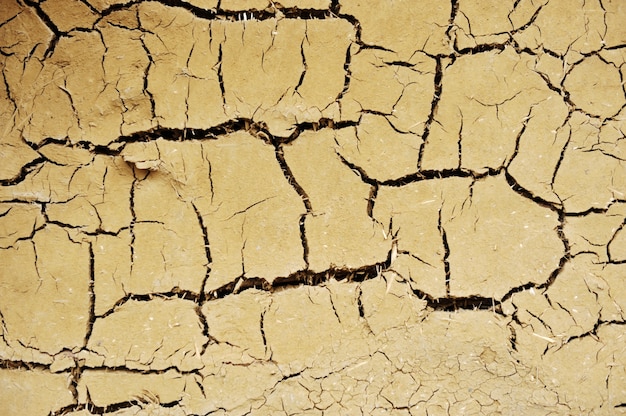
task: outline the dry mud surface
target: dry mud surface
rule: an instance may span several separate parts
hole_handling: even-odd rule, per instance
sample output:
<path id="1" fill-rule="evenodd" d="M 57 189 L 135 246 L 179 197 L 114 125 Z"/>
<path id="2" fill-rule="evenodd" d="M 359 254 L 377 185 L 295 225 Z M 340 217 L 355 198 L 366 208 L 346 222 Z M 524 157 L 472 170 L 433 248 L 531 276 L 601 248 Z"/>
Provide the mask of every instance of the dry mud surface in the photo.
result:
<path id="1" fill-rule="evenodd" d="M 453 415 L 476 414 L 562 415 L 626 413 L 626 95 L 626 2 L 619 0 L 285 1 L 257 0 L 1 0 L 0 15 L 0 320 L 0 406 L 2 415 L 259 415 L 334 414 Z"/>

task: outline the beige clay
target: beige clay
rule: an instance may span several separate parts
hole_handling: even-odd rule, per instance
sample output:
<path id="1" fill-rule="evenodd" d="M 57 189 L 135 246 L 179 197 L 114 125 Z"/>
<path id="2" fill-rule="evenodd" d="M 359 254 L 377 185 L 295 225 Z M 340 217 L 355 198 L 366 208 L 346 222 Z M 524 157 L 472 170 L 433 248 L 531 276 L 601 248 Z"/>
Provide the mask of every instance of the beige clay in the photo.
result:
<path id="1" fill-rule="evenodd" d="M 626 52 L 626 4 L 621 0 L 292 1 L 0 0 L 0 415 L 310 415 L 624 414 L 626 407 Z"/>

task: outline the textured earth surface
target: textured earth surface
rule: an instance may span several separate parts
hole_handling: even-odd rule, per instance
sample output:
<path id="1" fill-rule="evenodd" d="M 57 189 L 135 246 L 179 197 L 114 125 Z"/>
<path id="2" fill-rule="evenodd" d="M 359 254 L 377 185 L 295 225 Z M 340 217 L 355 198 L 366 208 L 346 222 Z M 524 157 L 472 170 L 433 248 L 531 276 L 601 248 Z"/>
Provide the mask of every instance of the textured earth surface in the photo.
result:
<path id="1" fill-rule="evenodd" d="M 450 1 L 296 0 L 0 0 L 0 414 L 5 415 L 294 415 L 301 414 L 428 415 L 513 414 L 533 415 L 626 414 L 626 2 L 619 0 L 454 0 Z"/>

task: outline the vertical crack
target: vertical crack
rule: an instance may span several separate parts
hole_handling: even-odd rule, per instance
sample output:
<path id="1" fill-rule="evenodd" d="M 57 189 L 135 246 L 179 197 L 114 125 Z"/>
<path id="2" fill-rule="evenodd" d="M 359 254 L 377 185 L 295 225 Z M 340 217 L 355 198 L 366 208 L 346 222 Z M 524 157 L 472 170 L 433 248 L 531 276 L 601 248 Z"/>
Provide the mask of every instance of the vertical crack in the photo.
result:
<path id="1" fill-rule="evenodd" d="M 83 369 L 77 357 L 73 357 L 74 365 L 71 369 L 69 378 L 68 383 L 68 388 L 72 395 L 75 406 L 79 404 L 79 396 L 78 387 L 82 374 Z"/>
<path id="2" fill-rule="evenodd" d="M 353 45 L 348 45 L 346 52 L 346 56 L 344 64 L 345 77 L 344 80 L 344 86 L 341 92 L 337 95 L 336 101 L 340 101 L 347 92 L 350 86 L 351 74 L 350 66 L 351 62 L 351 46 Z"/>
<path id="3" fill-rule="evenodd" d="M 445 280 L 446 296 L 450 296 L 450 276 L 451 278 L 450 269 L 450 265 L 448 260 L 450 253 L 449 245 L 448 244 L 447 235 L 442 223 L 442 208 L 440 208 L 438 214 L 438 229 L 441 236 L 444 250 L 443 262 L 444 266 L 445 276 Z"/>
<path id="4" fill-rule="evenodd" d="M 434 89 L 433 98 L 431 102 L 431 107 L 430 112 L 424 126 L 424 131 L 422 136 L 423 142 L 420 148 L 417 165 L 418 171 L 421 171 L 422 167 L 423 157 L 424 150 L 428 143 L 428 138 L 430 134 L 430 128 L 435 118 L 442 91 L 442 84 L 443 72 L 442 57 L 438 56 L 436 58 L 436 71 L 434 79 Z"/>
<path id="5" fill-rule="evenodd" d="M 44 24 L 53 34 L 52 38 L 49 45 L 44 53 L 44 58 L 48 58 L 52 56 L 61 36 L 66 34 L 60 30 L 43 10 L 39 1 L 31 0 L 24 0 L 23 2 L 28 6 L 33 8 L 38 16 Z"/>
<path id="6" fill-rule="evenodd" d="M 226 108 L 226 96 L 224 80 L 223 73 L 223 43 L 219 43 L 218 53 L 217 76 L 222 98 L 222 104 L 224 111 Z"/>
<path id="7" fill-rule="evenodd" d="M 265 355 L 270 361 L 271 359 L 272 353 L 268 346 L 265 330 L 265 316 L 268 310 L 269 310 L 269 306 L 261 312 L 260 319 L 260 332 L 262 339 L 262 340 L 264 347 Z M 269 356 L 268 358 L 268 354 L 269 352 Z M 270 305 L 271 307 L 271 302 Z"/>
<path id="8" fill-rule="evenodd" d="M 308 68 L 306 58 L 304 51 L 304 43 L 306 40 L 308 44 L 308 36 L 305 28 L 305 35 L 305 36 L 302 41 L 300 47 L 300 51 L 302 62 L 303 69 L 297 84 L 294 90 L 297 93 L 303 82 Z M 305 26 L 306 28 L 307 23 L 305 20 Z"/>
<path id="9" fill-rule="evenodd" d="M 303 259 L 305 263 L 305 270 L 309 268 L 309 250 L 308 241 L 306 237 L 306 226 L 305 222 L 308 212 L 301 215 L 299 219 L 299 229 L 301 242 L 303 249 Z"/>
<path id="10" fill-rule="evenodd" d="M 448 24 L 448 27 L 445 33 L 449 40 L 452 41 L 452 30 L 454 27 L 454 23 L 459 7 L 459 1 L 457 0 L 451 0 L 451 11 Z"/>
<path id="11" fill-rule="evenodd" d="M 141 18 L 139 14 L 139 8 L 136 8 L 136 17 L 139 27 L 139 29 L 142 33 L 139 39 L 142 47 L 145 52 L 149 62 L 144 71 L 143 84 L 143 90 L 148 97 L 150 101 L 151 105 L 151 111 L 152 119 L 156 121 L 156 105 L 155 100 L 153 94 L 149 91 L 148 84 L 148 79 L 151 67 L 155 64 L 154 60 L 145 42 L 144 38 L 146 33 L 149 33 L 142 26 L 141 22 Z"/>
<path id="12" fill-rule="evenodd" d="M 360 284 L 357 290 L 357 304 L 359 315 L 361 318 L 365 319 L 365 313 L 363 303 L 361 297 L 362 299 L 362 290 Z"/>
<path id="13" fill-rule="evenodd" d="M 458 169 L 462 169 L 462 155 L 463 145 L 462 147 L 463 131 L 464 123 L 463 114 L 460 108 L 459 107 L 460 119 L 460 126 L 458 136 L 458 144 L 457 142 L 458 150 L 458 158 L 459 162 L 458 165 Z"/>
<path id="14" fill-rule="evenodd" d="M 93 242 L 88 242 L 89 254 L 89 285 L 88 289 L 89 299 L 89 316 L 87 324 L 87 328 L 84 343 L 83 348 L 86 348 L 92 333 L 96 318 L 95 309 L 96 294 L 95 293 L 95 257 L 93 245 Z"/>
<path id="15" fill-rule="evenodd" d="M 621 263 L 621 261 L 615 261 L 612 256 L 610 248 L 617 235 L 626 227 L 626 218 L 617 228 L 613 233 L 612 237 L 610 239 L 606 245 L 606 254 L 609 261 L 609 263 Z"/>
<path id="16" fill-rule="evenodd" d="M 374 219 L 373 214 L 375 203 L 379 188 L 378 183 L 375 183 L 371 185 L 370 189 L 370 193 L 368 198 L 367 211 L 367 215 L 372 219 Z"/>
<path id="17" fill-rule="evenodd" d="M 206 285 L 210 275 L 211 270 L 212 258 L 211 254 L 207 228 L 205 224 L 202 216 L 195 203 L 191 202 L 193 208 L 199 223 L 202 232 L 205 251 L 205 255 L 207 260 L 205 276 L 202 282 L 200 290 L 199 301 L 201 305 L 205 299 L 205 291 Z"/>
<path id="18" fill-rule="evenodd" d="M 564 159 L 565 154 L 571 140 L 572 136 L 571 127 L 568 133 L 568 137 L 561 150 L 560 154 L 559 159 L 556 164 L 552 174 L 551 183 L 551 188 L 554 193 L 554 184 L 559 170 L 562 163 Z M 562 125 L 557 129 L 557 133 L 568 124 L 573 112 L 569 111 Z"/>
<path id="19" fill-rule="evenodd" d="M 305 206 L 306 212 L 300 216 L 299 222 L 300 236 L 303 249 L 303 257 L 305 264 L 305 270 L 309 268 L 309 262 L 308 258 L 309 250 L 308 242 L 306 236 L 306 217 L 312 213 L 312 207 L 308 196 L 303 188 L 299 184 L 295 178 L 285 159 L 282 144 L 275 144 L 275 152 L 276 158 L 287 181 L 291 185 L 301 198 Z"/>
<path id="20" fill-rule="evenodd" d="M 524 118 L 522 123 L 522 127 L 516 137 L 515 142 L 515 146 L 513 151 L 509 159 L 508 163 L 505 164 L 505 171 L 517 156 L 519 152 L 520 142 L 521 144 L 521 139 L 526 130 L 529 121 L 532 117 L 532 111 L 535 106 L 531 106 L 531 108 L 527 114 Z"/>
<path id="21" fill-rule="evenodd" d="M 131 220 L 129 225 L 130 243 L 130 276 L 133 277 L 133 272 L 135 256 L 135 242 L 136 236 L 134 231 L 137 218 L 134 205 L 135 201 L 135 190 L 137 183 L 138 179 L 137 179 L 135 167 L 133 167 L 133 174 L 134 178 L 130 188 L 129 205 L 130 210 L 131 214 Z"/>

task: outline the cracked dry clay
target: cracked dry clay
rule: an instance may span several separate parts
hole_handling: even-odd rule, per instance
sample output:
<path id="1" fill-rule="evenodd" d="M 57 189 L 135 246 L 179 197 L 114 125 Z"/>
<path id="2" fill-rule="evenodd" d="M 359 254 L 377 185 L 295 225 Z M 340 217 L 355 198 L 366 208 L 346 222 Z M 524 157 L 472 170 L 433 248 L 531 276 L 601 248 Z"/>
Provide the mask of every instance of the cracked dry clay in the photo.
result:
<path id="1" fill-rule="evenodd" d="M 463 415 L 468 414 L 613 415 L 626 413 L 626 5 L 622 0 L 458 0 L 396 1 L 383 5 L 372 0 L 238 1 L 3 0 L 0 9 L 0 128 L 0 414 L 5 415 L 261 415 L 272 414 Z"/>

